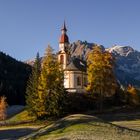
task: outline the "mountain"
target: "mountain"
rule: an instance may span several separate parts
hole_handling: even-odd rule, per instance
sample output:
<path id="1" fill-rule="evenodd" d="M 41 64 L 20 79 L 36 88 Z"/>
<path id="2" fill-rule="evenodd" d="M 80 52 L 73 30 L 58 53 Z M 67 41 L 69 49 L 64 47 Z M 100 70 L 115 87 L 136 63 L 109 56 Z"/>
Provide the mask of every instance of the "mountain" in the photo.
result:
<path id="1" fill-rule="evenodd" d="M 102 45 L 94 43 L 88 43 L 87 41 L 83 41 L 77 40 L 79 41 L 74 42 L 69 45 L 70 51 L 72 57 L 76 57 L 80 58 L 84 60 L 86 60 L 89 53 L 94 47 L 94 46 L 98 45 L 100 46 L 107 51 L 108 51 L 114 55 L 116 59 L 116 66 L 115 71 L 118 81 L 121 84 L 127 86 L 128 84 L 132 84 L 132 85 L 140 87 L 140 52 L 133 49 L 132 47 L 128 46 L 121 46 L 115 45 L 112 47 L 105 49 L 106 48 Z M 29 60 L 25 62 L 32 65 L 34 61 L 33 60 Z"/>
<path id="2" fill-rule="evenodd" d="M 106 48 L 102 45 L 97 44 L 93 43 L 89 43 L 85 41 L 86 42 L 79 41 L 73 42 L 75 43 L 70 44 L 71 51 L 71 55 L 75 57 L 79 57 L 85 60 L 86 60 L 89 53 L 94 47 L 95 45 L 99 45 L 100 46 L 107 51 L 108 51 L 114 55 L 116 60 L 116 65 L 115 72 L 118 80 L 121 84 L 127 86 L 125 85 L 131 84 L 136 86 L 140 86 L 140 52 L 137 51 L 132 48 L 133 47 L 127 46 L 120 46 L 116 45 L 112 47 L 105 49 Z"/>
<path id="3" fill-rule="evenodd" d="M 133 47 L 127 46 L 120 46 L 116 45 L 112 47 L 107 49 L 106 50 L 113 54 L 115 56 L 117 65 L 116 66 L 117 76 L 120 80 L 121 81 L 123 82 L 121 83 L 127 84 L 131 83 L 138 86 L 140 85 L 140 52 L 137 51 L 132 48 Z"/>
<path id="4" fill-rule="evenodd" d="M 86 60 L 89 53 L 93 48 L 93 47 L 97 45 L 102 47 L 103 50 L 104 48 L 104 46 L 94 43 L 89 43 L 86 41 L 83 42 L 79 40 L 75 42 L 74 41 L 71 45 L 70 43 L 69 49 L 70 47 L 70 52 L 72 57 L 78 57 L 82 59 Z"/>
<path id="5" fill-rule="evenodd" d="M 24 104 L 25 102 L 25 93 L 26 85 L 29 75 L 31 72 L 31 66 L 22 62 L 16 60 L 8 55 L 7 55 L 2 52 L 0 52 L 0 96 L 6 96 L 8 104 L 10 105 L 17 104 Z"/>

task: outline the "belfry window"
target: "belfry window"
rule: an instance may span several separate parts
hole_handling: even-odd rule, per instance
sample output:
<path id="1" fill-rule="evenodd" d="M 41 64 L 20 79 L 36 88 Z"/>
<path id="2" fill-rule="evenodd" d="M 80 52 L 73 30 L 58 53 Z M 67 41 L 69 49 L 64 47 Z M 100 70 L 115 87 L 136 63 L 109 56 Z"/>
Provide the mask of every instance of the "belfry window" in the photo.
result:
<path id="1" fill-rule="evenodd" d="M 62 54 L 60 57 L 60 63 L 63 64 L 64 64 L 64 56 Z"/>

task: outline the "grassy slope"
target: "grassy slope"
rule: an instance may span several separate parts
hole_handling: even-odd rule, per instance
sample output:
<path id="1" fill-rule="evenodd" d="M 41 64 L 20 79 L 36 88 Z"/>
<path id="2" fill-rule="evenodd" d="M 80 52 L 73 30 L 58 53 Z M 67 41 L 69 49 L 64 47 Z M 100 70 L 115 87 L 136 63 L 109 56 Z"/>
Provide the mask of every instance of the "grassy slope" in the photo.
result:
<path id="1" fill-rule="evenodd" d="M 46 124 L 46 120 L 45 122 L 41 121 L 36 121 L 36 118 L 34 117 L 29 116 L 27 111 L 25 110 L 22 111 L 15 115 L 10 118 L 8 118 L 8 119 L 4 121 L 0 121 L 0 130 L 4 129 L 5 127 L 5 129 L 8 128 L 6 129 L 18 128 L 26 126 L 33 127 L 33 128 L 36 127 L 40 128 L 41 127 L 45 125 Z"/>
<path id="2" fill-rule="evenodd" d="M 32 117 L 29 116 L 27 111 L 25 110 L 23 111 L 22 111 L 9 119 L 6 121 L 14 123 L 15 121 L 15 123 L 22 122 L 28 122 L 36 120 L 34 119 L 36 118 Z"/>
<path id="3" fill-rule="evenodd" d="M 71 140 L 77 139 L 84 140 L 127 140 L 140 140 L 140 132 L 135 131 L 119 127 L 112 124 L 106 123 L 101 120 L 89 115 L 75 114 L 76 115 L 71 115 L 60 120 L 50 125 L 40 129 L 40 130 L 29 135 L 23 138 L 24 140 L 29 139 L 48 140 L 46 139 L 52 140 L 56 140 L 54 139 L 61 140 L 59 139 Z"/>

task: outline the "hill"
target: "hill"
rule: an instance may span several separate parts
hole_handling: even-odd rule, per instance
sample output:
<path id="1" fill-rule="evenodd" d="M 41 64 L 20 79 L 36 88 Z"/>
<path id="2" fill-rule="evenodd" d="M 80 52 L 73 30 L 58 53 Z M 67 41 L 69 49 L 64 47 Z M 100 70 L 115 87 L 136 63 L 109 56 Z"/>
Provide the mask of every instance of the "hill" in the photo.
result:
<path id="1" fill-rule="evenodd" d="M 31 66 L 22 62 L 18 61 L 17 60 L 13 58 L 8 55 L 7 55 L 2 52 L 0 52 L 0 96 L 4 96 L 3 95 L 7 97 L 7 101 L 9 105 L 18 104 L 24 104 L 25 102 L 25 95 L 26 83 L 28 79 L 29 75 L 31 71 Z"/>
<path id="2" fill-rule="evenodd" d="M 140 138 L 140 132 L 128 129 L 121 127 L 108 123 L 105 122 L 95 117 L 88 115 L 78 114 L 74 114 L 76 115 L 71 115 L 61 119 L 48 126 L 44 127 L 37 131 L 22 138 L 21 139 L 25 140 L 30 139 L 47 140 L 72 140 L 76 139 L 87 140 L 111 140 L 139 140 Z"/>

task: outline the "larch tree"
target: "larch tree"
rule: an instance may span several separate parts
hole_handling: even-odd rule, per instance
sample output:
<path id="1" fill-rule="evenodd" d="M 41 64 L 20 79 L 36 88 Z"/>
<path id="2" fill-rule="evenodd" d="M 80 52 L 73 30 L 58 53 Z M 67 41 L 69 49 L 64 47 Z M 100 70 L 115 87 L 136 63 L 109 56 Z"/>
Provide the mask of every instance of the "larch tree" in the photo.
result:
<path id="1" fill-rule="evenodd" d="M 54 116 L 58 116 L 62 114 L 64 105 L 63 106 L 65 99 L 65 92 L 63 82 L 64 78 L 62 68 L 61 70 L 61 66 L 58 62 L 56 57 L 53 53 L 53 49 L 48 45 L 47 49 L 46 47 L 45 55 L 43 59 L 42 68 L 40 77 L 39 81 L 40 80 L 38 88 L 39 100 L 38 104 L 40 107 L 40 109 L 38 111 L 38 115 L 39 117 L 43 117 L 45 115 Z"/>
<path id="2" fill-rule="evenodd" d="M 99 110 L 102 111 L 103 107 L 103 103 L 104 97 L 108 97 L 115 93 L 115 90 L 117 86 L 116 79 L 114 73 L 114 66 L 115 62 L 113 56 L 108 52 L 107 52 L 100 47 L 102 46 L 95 46 L 88 56 L 87 61 L 88 69 L 87 67 L 88 81 L 87 91 L 94 95 L 96 94 L 99 98 Z"/>
<path id="3" fill-rule="evenodd" d="M 1 98 L 0 96 L 0 120 L 5 120 L 7 116 L 7 112 L 6 114 L 7 110 L 7 106 L 6 97 L 2 96 Z"/>
<path id="4" fill-rule="evenodd" d="M 129 104 L 132 105 L 139 105 L 140 103 L 140 97 L 139 92 L 134 86 L 130 85 L 127 87 L 127 99 Z"/>
<path id="5" fill-rule="evenodd" d="M 41 62 L 39 55 L 39 53 L 37 53 L 36 58 L 34 64 L 32 68 L 32 72 L 27 83 L 26 94 L 26 105 L 29 115 L 34 116 L 36 116 L 37 118 L 38 102 L 39 99 L 38 92 L 39 79 L 41 68 L 41 64 L 40 60 Z"/>

